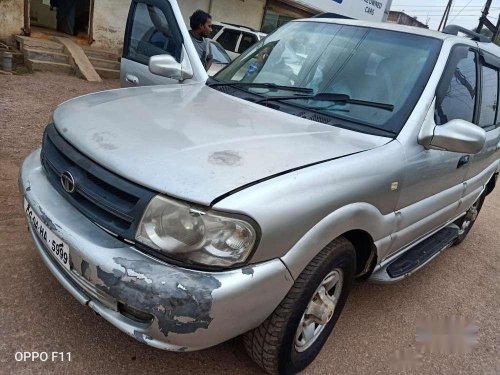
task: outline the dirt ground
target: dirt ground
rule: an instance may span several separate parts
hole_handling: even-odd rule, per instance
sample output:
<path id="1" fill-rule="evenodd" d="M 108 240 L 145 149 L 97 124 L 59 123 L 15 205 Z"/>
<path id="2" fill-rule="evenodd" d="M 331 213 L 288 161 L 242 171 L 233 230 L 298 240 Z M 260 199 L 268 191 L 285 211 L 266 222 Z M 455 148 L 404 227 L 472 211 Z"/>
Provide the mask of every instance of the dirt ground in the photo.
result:
<path id="1" fill-rule="evenodd" d="M 30 374 L 35 373 L 89 373 L 112 374 L 116 373 L 217 374 L 252 374 L 261 373 L 246 355 L 241 340 L 235 339 L 205 351 L 179 354 L 161 351 L 142 344 L 122 333 L 73 299 L 48 271 L 37 254 L 27 230 L 17 186 L 17 176 L 22 159 L 40 144 L 43 129 L 50 117 L 51 112 L 58 103 L 73 97 L 91 92 L 118 87 L 118 81 L 108 81 L 98 84 L 85 82 L 74 77 L 39 73 L 25 76 L 0 76 L 0 373 Z M 311 374 L 383 374 L 401 372 L 394 367 L 394 359 L 400 352 L 419 359 L 420 366 L 406 373 L 431 374 L 500 374 L 500 187 L 487 199 L 477 223 L 464 243 L 445 252 L 421 271 L 398 284 L 385 286 L 362 283 L 356 284 L 333 335 L 317 359 L 304 373 Z M 470 353 L 416 355 L 415 334 L 419 320 L 428 317 L 446 318 L 452 316 L 468 317 L 475 320 L 479 330 L 479 343 Z M 16 352 L 71 352 L 71 361 L 17 361 Z"/>

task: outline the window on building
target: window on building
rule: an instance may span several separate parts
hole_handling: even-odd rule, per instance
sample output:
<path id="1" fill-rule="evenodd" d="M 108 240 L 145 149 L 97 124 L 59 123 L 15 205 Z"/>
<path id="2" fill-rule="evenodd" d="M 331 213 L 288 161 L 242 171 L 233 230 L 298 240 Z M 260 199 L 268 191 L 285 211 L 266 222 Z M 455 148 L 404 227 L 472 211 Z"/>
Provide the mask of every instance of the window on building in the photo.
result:
<path id="1" fill-rule="evenodd" d="M 256 36 L 252 34 L 247 33 L 243 33 L 243 35 L 238 49 L 238 53 L 242 53 L 258 41 Z"/>
<path id="2" fill-rule="evenodd" d="M 474 111 L 477 94 L 477 76 L 476 72 L 477 62 L 477 54 L 465 46 L 455 47 L 450 57 L 449 64 L 445 71 L 437 93 L 435 119 L 437 124 L 444 124 L 454 119 L 460 119 L 473 122 Z"/>
<path id="3" fill-rule="evenodd" d="M 170 12 L 169 19 L 173 20 L 170 24 L 164 11 L 154 6 L 141 3 L 137 3 L 134 11 L 132 27 L 128 42 L 128 48 L 127 57 L 131 59 L 144 64 L 148 64 L 151 56 L 165 54 L 169 54 L 175 58 L 179 63 L 181 58 L 181 53 L 183 40 L 179 29 L 175 21 L 175 17 L 169 7 L 166 11 Z"/>
<path id="4" fill-rule="evenodd" d="M 217 38 L 217 42 L 219 42 L 224 48 L 225 49 L 229 51 L 236 52 L 236 47 L 239 37 L 241 33 L 239 31 L 225 28 L 222 34 Z"/>
<path id="5" fill-rule="evenodd" d="M 488 127 L 494 125 L 498 106 L 498 70 L 485 65 L 482 66 L 482 89 L 481 104 L 479 125 L 482 127 Z"/>
<path id="6" fill-rule="evenodd" d="M 272 32 L 283 25 L 291 21 L 296 18 L 270 10 L 266 10 L 263 20 L 262 27 L 261 29 L 263 33 L 267 33 L 268 34 Z"/>

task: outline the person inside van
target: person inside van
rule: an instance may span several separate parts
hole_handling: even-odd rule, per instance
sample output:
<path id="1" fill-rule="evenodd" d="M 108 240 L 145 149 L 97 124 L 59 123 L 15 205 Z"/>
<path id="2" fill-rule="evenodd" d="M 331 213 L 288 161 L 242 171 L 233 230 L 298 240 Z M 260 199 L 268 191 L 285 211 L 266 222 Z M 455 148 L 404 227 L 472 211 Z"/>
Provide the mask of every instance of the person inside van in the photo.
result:
<path id="1" fill-rule="evenodd" d="M 190 16 L 190 28 L 191 26 L 190 34 L 191 38 L 201 60 L 207 72 L 212 64 L 213 58 L 211 51 L 209 39 L 212 31 L 212 16 L 202 10 L 197 10 Z"/>

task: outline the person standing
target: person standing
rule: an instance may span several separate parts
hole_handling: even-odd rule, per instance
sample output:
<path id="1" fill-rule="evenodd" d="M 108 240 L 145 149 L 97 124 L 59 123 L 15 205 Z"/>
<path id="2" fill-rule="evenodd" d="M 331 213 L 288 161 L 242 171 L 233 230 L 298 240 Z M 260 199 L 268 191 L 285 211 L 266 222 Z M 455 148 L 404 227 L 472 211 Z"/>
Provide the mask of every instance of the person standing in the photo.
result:
<path id="1" fill-rule="evenodd" d="M 197 52 L 207 72 L 212 64 L 213 57 L 211 52 L 210 43 L 208 38 L 211 36 L 212 30 L 212 16 L 202 10 L 197 10 L 190 16 L 190 35 Z"/>

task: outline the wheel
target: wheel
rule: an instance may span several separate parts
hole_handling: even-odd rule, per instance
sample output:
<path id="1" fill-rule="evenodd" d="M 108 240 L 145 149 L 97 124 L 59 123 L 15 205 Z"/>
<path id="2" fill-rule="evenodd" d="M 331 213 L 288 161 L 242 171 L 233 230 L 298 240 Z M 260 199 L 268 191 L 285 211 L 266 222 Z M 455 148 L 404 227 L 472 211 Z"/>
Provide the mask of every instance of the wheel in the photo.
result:
<path id="1" fill-rule="evenodd" d="M 463 217 L 454 222 L 460 228 L 458 237 L 454 244 L 454 246 L 459 244 L 463 242 L 470 231 L 476 220 L 483 205 L 485 198 L 484 192 L 477 200 L 469 209 Z"/>
<path id="2" fill-rule="evenodd" d="M 320 351 L 334 327 L 342 311 L 355 276 L 356 264 L 355 250 L 351 242 L 343 238 L 339 238 L 333 241 L 312 260 L 296 280 L 288 294 L 272 314 L 260 326 L 244 335 L 245 348 L 252 359 L 269 374 L 294 374 L 304 369 L 313 361 Z"/>

